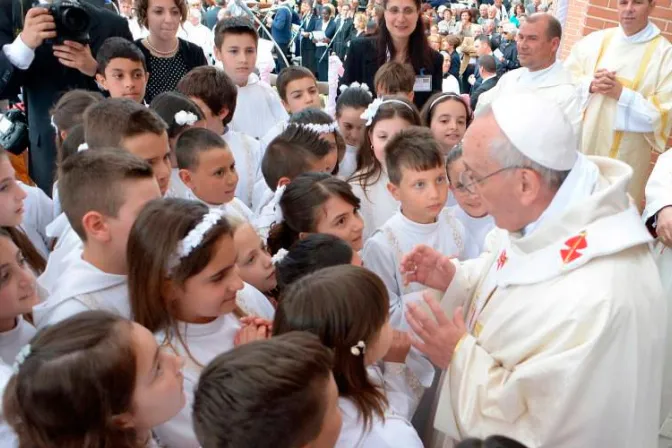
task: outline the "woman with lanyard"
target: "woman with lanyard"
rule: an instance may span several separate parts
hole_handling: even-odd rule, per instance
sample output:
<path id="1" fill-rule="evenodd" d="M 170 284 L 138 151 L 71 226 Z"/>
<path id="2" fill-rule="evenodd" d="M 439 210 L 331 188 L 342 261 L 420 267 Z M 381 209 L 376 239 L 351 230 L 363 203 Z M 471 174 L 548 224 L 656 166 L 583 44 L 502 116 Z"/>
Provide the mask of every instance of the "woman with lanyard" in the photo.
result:
<path id="1" fill-rule="evenodd" d="M 345 70 L 340 82 L 344 85 L 349 85 L 353 82 L 365 83 L 374 91 L 374 75 L 381 65 L 390 60 L 394 60 L 412 65 L 416 74 L 414 102 L 420 109 L 432 94 L 442 90 L 442 73 L 443 57 L 436 51 L 430 48 L 420 16 L 421 0 L 383 0 L 384 11 L 383 20 L 379 23 L 377 35 L 353 40 L 345 63 Z"/>

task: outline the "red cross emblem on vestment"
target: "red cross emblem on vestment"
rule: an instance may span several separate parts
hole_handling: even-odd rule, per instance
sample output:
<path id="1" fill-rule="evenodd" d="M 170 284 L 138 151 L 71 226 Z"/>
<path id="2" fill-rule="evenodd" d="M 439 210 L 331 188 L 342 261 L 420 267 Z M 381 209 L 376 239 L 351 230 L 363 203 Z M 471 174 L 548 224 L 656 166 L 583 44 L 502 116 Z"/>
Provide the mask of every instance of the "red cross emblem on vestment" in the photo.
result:
<path id="1" fill-rule="evenodd" d="M 584 231 L 578 235 L 569 239 L 564 243 L 566 248 L 560 250 L 560 254 L 564 264 L 569 263 L 579 258 L 584 255 L 579 251 L 588 248 L 586 237 L 586 232 Z"/>
<path id="2" fill-rule="evenodd" d="M 505 265 L 508 260 L 508 258 L 506 254 L 506 250 L 505 250 L 501 252 L 497 260 L 497 270 L 499 270 Z"/>

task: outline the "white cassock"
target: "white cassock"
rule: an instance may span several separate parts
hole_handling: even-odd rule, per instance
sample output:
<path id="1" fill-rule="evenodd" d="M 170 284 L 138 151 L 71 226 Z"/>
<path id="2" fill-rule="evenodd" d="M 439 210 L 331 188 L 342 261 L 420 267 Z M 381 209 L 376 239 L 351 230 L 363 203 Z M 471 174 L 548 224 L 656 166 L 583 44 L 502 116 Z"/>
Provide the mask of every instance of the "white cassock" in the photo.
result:
<path id="1" fill-rule="evenodd" d="M 342 159 L 339 165 L 339 169 L 338 176 L 343 179 L 347 181 L 347 179 L 355 173 L 357 165 L 357 160 L 358 148 L 350 145 L 346 145 L 345 151 Z"/>
<path id="2" fill-rule="evenodd" d="M 669 115 L 672 103 L 672 46 L 655 25 L 650 23 L 644 30 L 627 38 L 620 27 L 593 32 L 574 45 L 565 65 L 578 85 L 584 111 L 582 150 L 585 154 L 613 157 L 628 163 L 635 170 L 629 192 L 639 207 L 644 198 L 644 190 L 650 167 L 651 151 L 664 152 L 672 124 Z M 603 95 L 589 93 L 589 87 L 595 73 L 599 68 L 617 72 L 617 78 L 623 86 L 623 93 L 618 101 Z"/>
<path id="3" fill-rule="evenodd" d="M 18 443 L 15 433 L 7 423 L 4 414 L 0 404 L 0 446 L 7 448 L 18 448 Z M 6 363 L 0 362 L 0 396 L 3 395 L 7 385 L 10 379 L 14 374 L 10 363 Z"/>
<path id="4" fill-rule="evenodd" d="M 265 153 L 267 148 L 271 141 L 272 141 L 286 129 L 288 123 L 285 119 L 285 121 L 281 121 L 277 123 L 269 129 L 265 135 L 259 139 L 261 149 L 262 157 Z"/>
<path id="5" fill-rule="evenodd" d="M 24 200 L 24 214 L 21 227 L 39 253 L 46 259 L 49 255 L 49 251 L 50 239 L 47 235 L 47 226 L 54 220 L 54 210 L 52 200 L 40 189 L 36 187 L 26 185 L 21 182 L 18 183 L 27 196 Z"/>
<path id="6" fill-rule="evenodd" d="M 38 329 L 59 322 L 79 313 L 89 310 L 101 310 L 108 311 L 127 319 L 131 319 L 131 313 L 126 276 L 106 273 L 82 259 L 82 250 L 71 250 L 62 260 L 63 266 L 67 267 L 54 283 L 45 286 L 49 293 L 47 300 L 33 307 L 33 316 L 35 325 Z"/>
<path id="7" fill-rule="evenodd" d="M 501 94 L 514 94 L 518 92 L 533 92 L 540 96 L 553 100 L 558 104 L 571 123 L 578 138 L 581 131 L 581 103 L 570 73 L 564 69 L 561 61 L 557 61 L 552 65 L 545 69 L 533 72 L 524 67 L 510 71 L 503 75 L 494 88 L 480 95 L 476 110 L 477 114 Z"/>
<path id="8" fill-rule="evenodd" d="M 206 205 L 211 209 L 221 209 L 226 216 L 231 216 L 246 222 L 254 224 L 256 220 L 255 214 L 239 199 L 235 197 L 227 203 L 221 204 L 210 204 L 200 199 L 191 190 L 187 198 L 188 199 L 197 201 Z"/>
<path id="9" fill-rule="evenodd" d="M 233 130 L 238 131 L 257 139 L 261 138 L 275 125 L 279 122 L 288 119 L 288 115 L 282 104 L 277 92 L 268 84 L 260 80 L 256 74 L 252 73 L 249 76 L 247 85 L 242 87 L 238 86 L 238 93 L 236 109 L 229 127 Z"/>
<path id="10" fill-rule="evenodd" d="M 191 195 L 190 189 L 184 184 L 179 175 L 179 168 L 172 168 L 171 173 L 170 185 L 168 190 L 164 197 L 171 198 L 190 199 Z"/>
<path id="11" fill-rule="evenodd" d="M 228 129 L 222 137 L 227 144 L 233 154 L 236 166 L 236 171 L 239 178 L 235 193 L 235 196 L 241 200 L 247 207 L 252 207 L 254 188 L 256 182 L 263 179 L 261 175 L 261 164 L 262 154 L 259 141 L 243 133 Z"/>
<path id="12" fill-rule="evenodd" d="M 16 356 L 23 347 L 30 342 L 32 338 L 36 333 L 35 327 L 24 319 L 22 315 L 16 318 L 16 326 L 12 329 L 8 331 L 0 333 L 0 360 L 7 364 L 14 364 Z"/>
<path id="13" fill-rule="evenodd" d="M 354 195 L 360 199 L 360 208 L 359 212 L 364 222 L 363 237 L 364 243 L 379 228 L 389 219 L 395 214 L 399 207 L 399 202 L 395 200 L 387 188 L 389 180 L 387 173 L 383 170 L 380 175 L 380 177 L 375 183 L 368 185 L 365 190 L 359 181 L 351 181 L 350 183 Z"/>
<path id="14" fill-rule="evenodd" d="M 466 230 L 471 236 L 473 242 L 477 245 L 478 254 L 482 253 L 485 248 L 486 237 L 495 227 L 494 218 L 490 215 L 486 215 L 482 217 L 478 218 L 473 217 L 467 214 L 459 205 L 454 205 L 452 209 L 456 218 L 462 223 Z M 469 258 L 475 258 L 470 256 Z"/>
<path id="15" fill-rule="evenodd" d="M 154 433 L 162 446 L 185 448 L 200 448 L 193 429 L 192 416 L 192 410 L 195 392 L 202 369 L 217 356 L 234 349 L 234 339 L 241 326 L 233 312 L 219 317 L 210 323 L 202 324 L 186 324 L 182 322 L 178 323 L 178 329 L 188 350 L 182 344 L 177 335 L 172 335 L 169 346 L 164 332 L 158 332 L 155 336 L 158 343 L 162 346 L 166 346 L 182 358 L 185 364 L 182 371 L 184 376 L 183 386 L 186 399 L 185 405 L 179 413 L 168 421 L 154 428 Z"/>
<path id="16" fill-rule="evenodd" d="M 643 214 L 643 219 L 651 229 L 655 229 L 655 221 L 657 213 L 663 208 L 672 206 L 672 152 L 669 151 L 660 155 L 646 185 L 646 207 Z M 653 254 L 657 264 L 665 295 L 668 301 L 672 300 L 672 248 L 666 246 L 658 239 L 653 246 Z M 668 327 L 667 350 L 661 409 L 661 425 L 667 420 L 672 421 L 672 333 Z M 666 438 L 661 434 L 659 446 L 667 448 L 672 444 L 672 434 L 668 433 Z M 668 306 L 668 322 L 672 322 L 672 306 Z"/>
<path id="17" fill-rule="evenodd" d="M 362 253 L 363 264 L 370 270 L 379 276 L 388 290 L 390 301 L 390 322 L 394 328 L 409 331 L 409 327 L 405 317 L 407 303 L 421 298 L 420 292 L 426 288 L 418 284 L 404 285 L 404 278 L 400 270 L 401 258 L 417 245 L 424 244 L 444 254 L 450 254 L 462 260 L 477 256 L 478 251 L 471 238 L 449 208 L 443 208 L 435 223 L 421 224 L 412 221 L 398 211 L 366 241 Z"/>
<path id="18" fill-rule="evenodd" d="M 73 252 L 81 254 L 83 248 L 83 244 L 79 237 L 74 231 L 64 213 L 61 213 L 47 226 L 46 231 L 48 237 L 54 239 L 56 242 L 52 251 L 48 258 L 46 267 L 43 273 L 38 277 L 37 282 L 42 292 L 47 294 L 41 296 L 41 300 L 46 300 L 48 296 L 53 290 L 61 277 L 67 270 L 69 262 L 78 259 L 69 255 Z"/>
<path id="19" fill-rule="evenodd" d="M 194 26 L 191 22 L 187 21 L 182 26 L 182 30 L 184 30 L 185 35 L 185 39 L 201 47 L 209 64 L 212 65 L 215 59 L 214 56 L 214 50 L 215 44 L 213 31 L 206 26 L 200 23 Z"/>
<path id="20" fill-rule="evenodd" d="M 358 410 L 351 400 L 343 397 L 339 397 L 339 405 L 342 415 L 343 422 L 340 434 L 335 448 L 394 448 L 398 447 L 411 448 L 423 448 L 422 442 L 410 422 L 424 390 L 408 367 L 404 364 L 396 363 L 380 363 L 366 368 L 371 381 L 383 389 L 388 400 L 389 405 L 385 412 L 384 421 L 374 414 L 370 430 L 366 430 Z"/>
<path id="21" fill-rule="evenodd" d="M 272 304 L 264 294 L 248 283 L 244 283 L 244 286 L 242 290 L 238 291 L 236 301 L 239 308 L 247 315 L 259 317 L 268 320 L 273 321 L 275 310 Z"/>
<path id="22" fill-rule="evenodd" d="M 615 160 L 581 156 L 540 220 L 525 227 L 525 236 L 498 230 L 492 253 L 460 264 L 440 306 L 451 316 L 456 306 L 465 305 L 468 332 L 457 346 L 445 375 L 434 427 L 454 439 L 502 434 L 517 440 L 531 448 L 604 447 L 617 448 L 654 447 L 657 440 L 667 309 L 649 245 L 651 238 L 625 193 L 632 171 L 626 164 Z"/>

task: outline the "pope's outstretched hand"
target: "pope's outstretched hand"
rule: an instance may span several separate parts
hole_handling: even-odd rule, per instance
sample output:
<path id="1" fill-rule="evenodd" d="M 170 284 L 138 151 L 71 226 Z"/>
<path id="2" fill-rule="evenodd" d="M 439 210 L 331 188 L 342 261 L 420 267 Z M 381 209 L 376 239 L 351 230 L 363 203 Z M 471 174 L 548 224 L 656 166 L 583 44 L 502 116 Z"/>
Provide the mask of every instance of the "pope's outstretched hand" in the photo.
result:
<path id="1" fill-rule="evenodd" d="M 404 256 L 401 261 L 400 269 L 405 279 L 405 284 L 415 282 L 440 291 L 445 291 L 454 277 L 456 269 L 455 265 L 451 261 L 451 257 L 445 256 L 433 249 L 425 245 L 418 245 L 409 253 Z"/>

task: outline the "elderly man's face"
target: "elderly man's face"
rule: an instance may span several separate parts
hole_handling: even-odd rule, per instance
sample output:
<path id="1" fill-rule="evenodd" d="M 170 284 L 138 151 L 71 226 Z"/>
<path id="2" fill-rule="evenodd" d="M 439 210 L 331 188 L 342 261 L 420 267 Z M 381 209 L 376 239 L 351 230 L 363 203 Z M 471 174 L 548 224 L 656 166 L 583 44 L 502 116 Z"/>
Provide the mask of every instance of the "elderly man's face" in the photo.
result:
<path id="1" fill-rule="evenodd" d="M 497 12 L 496 8 L 489 8 L 488 11 L 488 18 L 491 19 L 496 19 Z"/>
<path id="2" fill-rule="evenodd" d="M 487 17 L 488 13 L 488 7 L 486 4 L 482 4 L 479 9 L 480 16 L 483 17 Z"/>
<path id="3" fill-rule="evenodd" d="M 463 183 L 482 199 L 483 206 L 494 219 L 497 227 L 510 231 L 518 231 L 528 224 L 521 217 L 521 205 L 517 192 L 519 181 L 515 168 L 505 169 L 492 155 L 491 144 L 499 139 L 503 138 L 501 131 L 492 114 L 486 114 L 485 116 L 477 117 L 468 129 L 463 140 L 463 160 L 468 176 L 464 176 L 463 180 L 471 178 L 472 186 L 469 181 Z"/>

